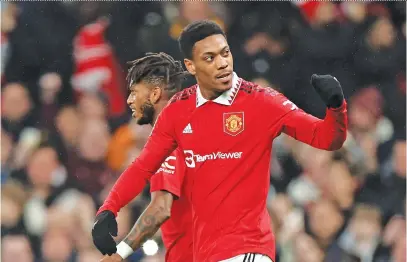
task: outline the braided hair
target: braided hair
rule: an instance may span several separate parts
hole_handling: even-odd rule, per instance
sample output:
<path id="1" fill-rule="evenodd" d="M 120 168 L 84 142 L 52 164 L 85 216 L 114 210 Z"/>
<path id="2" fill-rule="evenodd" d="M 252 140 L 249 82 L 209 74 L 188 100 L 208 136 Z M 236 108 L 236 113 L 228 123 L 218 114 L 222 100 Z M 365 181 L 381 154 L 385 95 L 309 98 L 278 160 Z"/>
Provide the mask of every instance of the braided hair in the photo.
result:
<path id="1" fill-rule="evenodd" d="M 148 53 L 143 57 L 133 61 L 128 62 L 131 66 L 128 72 L 126 80 L 129 88 L 133 85 L 143 81 L 150 84 L 162 87 L 168 94 L 170 98 L 176 93 L 182 89 L 182 83 L 189 74 L 188 72 L 184 70 L 180 61 L 175 60 L 169 55 L 163 52 L 158 53 Z"/>

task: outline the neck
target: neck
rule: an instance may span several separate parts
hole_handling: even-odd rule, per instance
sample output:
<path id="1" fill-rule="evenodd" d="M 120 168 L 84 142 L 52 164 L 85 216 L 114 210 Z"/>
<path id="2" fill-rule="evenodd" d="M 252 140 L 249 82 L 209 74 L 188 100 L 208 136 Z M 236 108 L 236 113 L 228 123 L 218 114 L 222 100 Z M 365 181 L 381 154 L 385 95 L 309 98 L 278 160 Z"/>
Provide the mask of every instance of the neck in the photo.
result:
<path id="1" fill-rule="evenodd" d="M 219 91 L 204 87 L 204 85 L 201 85 L 197 79 L 198 84 L 200 88 L 199 89 L 201 93 L 202 97 L 208 100 L 213 100 L 220 96 L 223 92 L 224 91 Z"/>
<path id="2" fill-rule="evenodd" d="M 153 119 L 153 123 L 152 121 L 151 125 L 154 126 L 158 117 L 158 116 L 164 108 L 168 103 L 169 100 L 164 99 L 160 100 L 155 106 L 154 104 L 155 113 Z"/>

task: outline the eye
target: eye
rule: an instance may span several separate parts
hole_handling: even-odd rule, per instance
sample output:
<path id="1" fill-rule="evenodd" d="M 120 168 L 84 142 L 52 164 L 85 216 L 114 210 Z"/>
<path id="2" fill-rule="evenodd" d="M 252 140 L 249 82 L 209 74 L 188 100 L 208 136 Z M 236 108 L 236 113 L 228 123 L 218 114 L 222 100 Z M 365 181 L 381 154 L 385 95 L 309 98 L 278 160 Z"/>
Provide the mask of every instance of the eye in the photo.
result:
<path id="1" fill-rule="evenodd" d="M 226 50 L 223 52 L 223 56 L 226 57 L 229 55 L 230 51 L 231 50 Z"/>
<path id="2" fill-rule="evenodd" d="M 205 56 L 204 59 L 205 61 L 210 62 L 213 60 L 213 56 Z"/>

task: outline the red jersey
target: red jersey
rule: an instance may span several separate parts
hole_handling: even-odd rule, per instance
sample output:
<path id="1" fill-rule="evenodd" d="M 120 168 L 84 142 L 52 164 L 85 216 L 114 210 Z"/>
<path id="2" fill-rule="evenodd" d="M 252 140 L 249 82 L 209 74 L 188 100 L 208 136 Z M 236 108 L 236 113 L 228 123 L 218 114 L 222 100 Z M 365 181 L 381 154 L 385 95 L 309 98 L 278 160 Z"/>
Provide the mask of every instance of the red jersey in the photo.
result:
<path id="1" fill-rule="evenodd" d="M 177 155 L 180 153 L 175 150 L 162 164 L 156 174 L 152 176 L 150 183 L 150 192 L 164 190 L 173 194 L 177 199 L 173 202 L 171 210 L 171 216 L 161 227 L 162 237 L 166 251 L 165 262 L 180 262 L 193 261 L 192 230 L 192 213 L 190 204 L 187 199 L 186 194 L 186 183 L 182 186 L 183 178 L 185 171 L 185 164 L 183 159 L 177 162 Z"/>
<path id="2" fill-rule="evenodd" d="M 301 110 L 284 96 L 271 88 L 263 88 L 239 78 L 234 74 L 232 88 L 214 100 L 209 101 L 203 98 L 197 85 L 184 90 L 174 96 L 158 118 L 151 135 L 139 157 L 117 181 L 103 207 L 115 211 L 135 196 L 135 189 L 140 190 L 159 167 L 164 159 L 177 147 L 182 151 L 187 167 L 186 176 L 191 182 L 190 187 L 193 218 L 193 243 L 194 261 L 203 262 L 213 262 L 230 258 L 245 253 L 259 253 L 275 259 L 275 243 L 266 206 L 270 178 L 269 167 L 271 150 L 273 139 L 283 132 L 314 147 L 327 150 L 337 150 L 342 146 L 346 138 L 347 125 L 346 102 L 338 109 L 328 109 L 324 121 L 312 116 Z"/>

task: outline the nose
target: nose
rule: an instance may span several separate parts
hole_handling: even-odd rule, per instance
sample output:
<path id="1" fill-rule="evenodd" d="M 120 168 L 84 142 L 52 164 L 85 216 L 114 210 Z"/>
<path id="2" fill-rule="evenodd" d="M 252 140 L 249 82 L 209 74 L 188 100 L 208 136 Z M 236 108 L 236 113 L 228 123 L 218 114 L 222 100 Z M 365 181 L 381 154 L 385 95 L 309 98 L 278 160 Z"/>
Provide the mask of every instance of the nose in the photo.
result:
<path id="1" fill-rule="evenodd" d="M 127 99 L 127 104 L 130 106 L 133 102 L 134 99 L 133 98 L 131 94 L 130 94 Z"/>
<path id="2" fill-rule="evenodd" d="M 226 58 L 222 56 L 218 56 L 216 60 L 216 65 L 217 69 L 221 70 L 222 69 L 226 68 L 228 65 L 227 59 Z"/>

